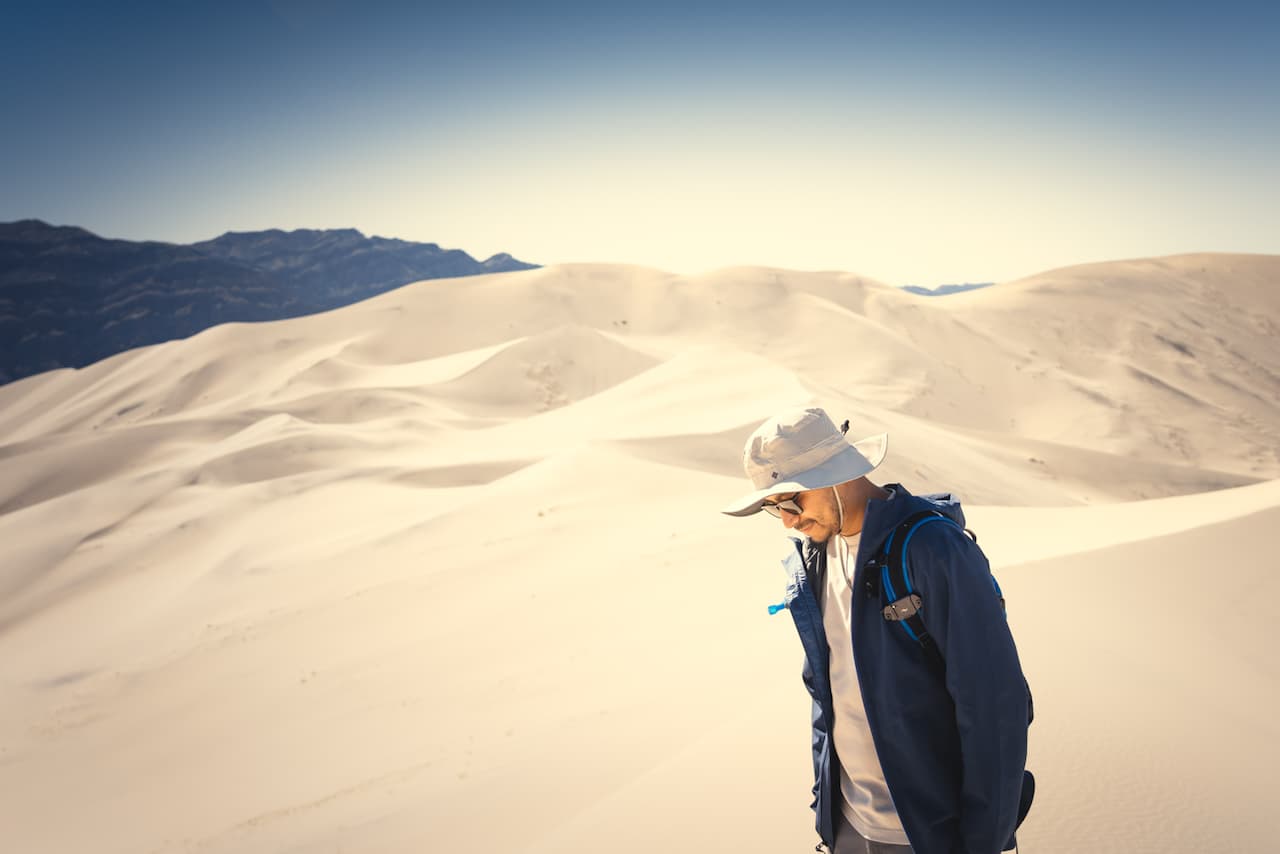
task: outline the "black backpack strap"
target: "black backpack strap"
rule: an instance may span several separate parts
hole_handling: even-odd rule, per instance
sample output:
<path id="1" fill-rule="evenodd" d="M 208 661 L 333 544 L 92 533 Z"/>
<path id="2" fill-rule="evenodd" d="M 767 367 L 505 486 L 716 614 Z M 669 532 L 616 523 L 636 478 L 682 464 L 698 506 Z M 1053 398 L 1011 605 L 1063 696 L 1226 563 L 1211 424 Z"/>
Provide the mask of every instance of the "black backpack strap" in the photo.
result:
<path id="1" fill-rule="evenodd" d="M 912 584 L 907 563 L 907 550 L 913 537 L 923 525 L 940 522 L 959 527 L 953 520 L 938 511 L 926 510 L 909 516 L 894 529 L 882 545 L 875 562 L 884 601 L 888 602 L 881 612 L 887 621 L 898 622 L 913 641 L 919 644 L 931 666 L 941 675 L 945 670 L 945 662 L 921 615 L 924 604 L 922 597 Z"/>

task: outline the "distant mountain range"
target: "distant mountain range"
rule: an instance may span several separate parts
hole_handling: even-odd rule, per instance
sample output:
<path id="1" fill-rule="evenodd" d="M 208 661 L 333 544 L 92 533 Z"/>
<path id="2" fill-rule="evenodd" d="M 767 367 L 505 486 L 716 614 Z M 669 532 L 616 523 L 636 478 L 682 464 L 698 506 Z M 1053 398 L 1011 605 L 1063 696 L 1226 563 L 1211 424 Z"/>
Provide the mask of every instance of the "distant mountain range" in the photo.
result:
<path id="1" fill-rule="evenodd" d="M 964 284 L 946 284 L 932 288 L 928 288 L 921 286 L 911 285 L 903 287 L 903 290 L 919 295 L 928 296 L 941 296 L 966 291 L 988 287 L 995 283 L 968 283 Z"/>
<path id="2" fill-rule="evenodd" d="M 536 268 L 503 253 L 480 262 L 461 250 L 441 248 L 437 245 L 366 236 L 354 229 L 237 232 L 190 245 L 103 239 L 81 228 L 25 220 L 0 224 L 0 384 L 56 368 L 81 367 L 128 349 L 189 336 L 219 323 L 285 319 L 340 307 L 419 280 Z"/>

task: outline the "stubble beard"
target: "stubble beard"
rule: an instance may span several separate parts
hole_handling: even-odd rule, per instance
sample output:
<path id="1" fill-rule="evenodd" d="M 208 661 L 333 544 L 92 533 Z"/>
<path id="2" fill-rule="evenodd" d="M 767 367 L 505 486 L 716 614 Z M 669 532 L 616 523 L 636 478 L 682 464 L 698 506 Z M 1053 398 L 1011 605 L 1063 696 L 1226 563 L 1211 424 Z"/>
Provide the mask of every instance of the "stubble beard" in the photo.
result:
<path id="1" fill-rule="evenodd" d="M 810 524 L 805 527 L 799 527 L 797 528 L 815 544 L 825 544 L 830 538 L 834 532 L 834 526 L 825 524 L 815 519 L 816 520 L 810 520 Z"/>

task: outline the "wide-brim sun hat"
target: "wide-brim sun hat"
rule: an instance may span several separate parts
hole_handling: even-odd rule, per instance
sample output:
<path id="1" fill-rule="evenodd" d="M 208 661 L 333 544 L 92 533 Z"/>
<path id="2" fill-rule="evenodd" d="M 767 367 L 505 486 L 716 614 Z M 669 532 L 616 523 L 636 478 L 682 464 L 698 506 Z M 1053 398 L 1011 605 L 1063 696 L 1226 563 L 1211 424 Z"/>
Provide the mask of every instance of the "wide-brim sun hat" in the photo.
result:
<path id="1" fill-rule="evenodd" d="M 749 438 L 744 449 L 744 468 L 755 489 L 723 508 L 721 512 L 735 516 L 748 516 L 759 512 L 769 496 L 831 487 L 869 474 L 881 464 L 887 453 L 887 434 L 880 434 L 850 443 L 823 409 L 813 407 L 784 411 L 764 422 Z"/>

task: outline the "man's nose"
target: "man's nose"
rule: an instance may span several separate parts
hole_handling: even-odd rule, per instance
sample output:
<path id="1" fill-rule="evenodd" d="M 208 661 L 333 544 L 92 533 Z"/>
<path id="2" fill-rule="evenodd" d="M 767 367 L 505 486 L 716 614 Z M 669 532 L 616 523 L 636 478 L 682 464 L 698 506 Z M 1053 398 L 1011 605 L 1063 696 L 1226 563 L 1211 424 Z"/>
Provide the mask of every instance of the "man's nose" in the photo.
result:
<path id="1" fill-rule="evenodd" d="M 783 511 L 781 517 L 785 528 L 789 529 L 795 526 L 801 517 L 799 515 Z"/>

